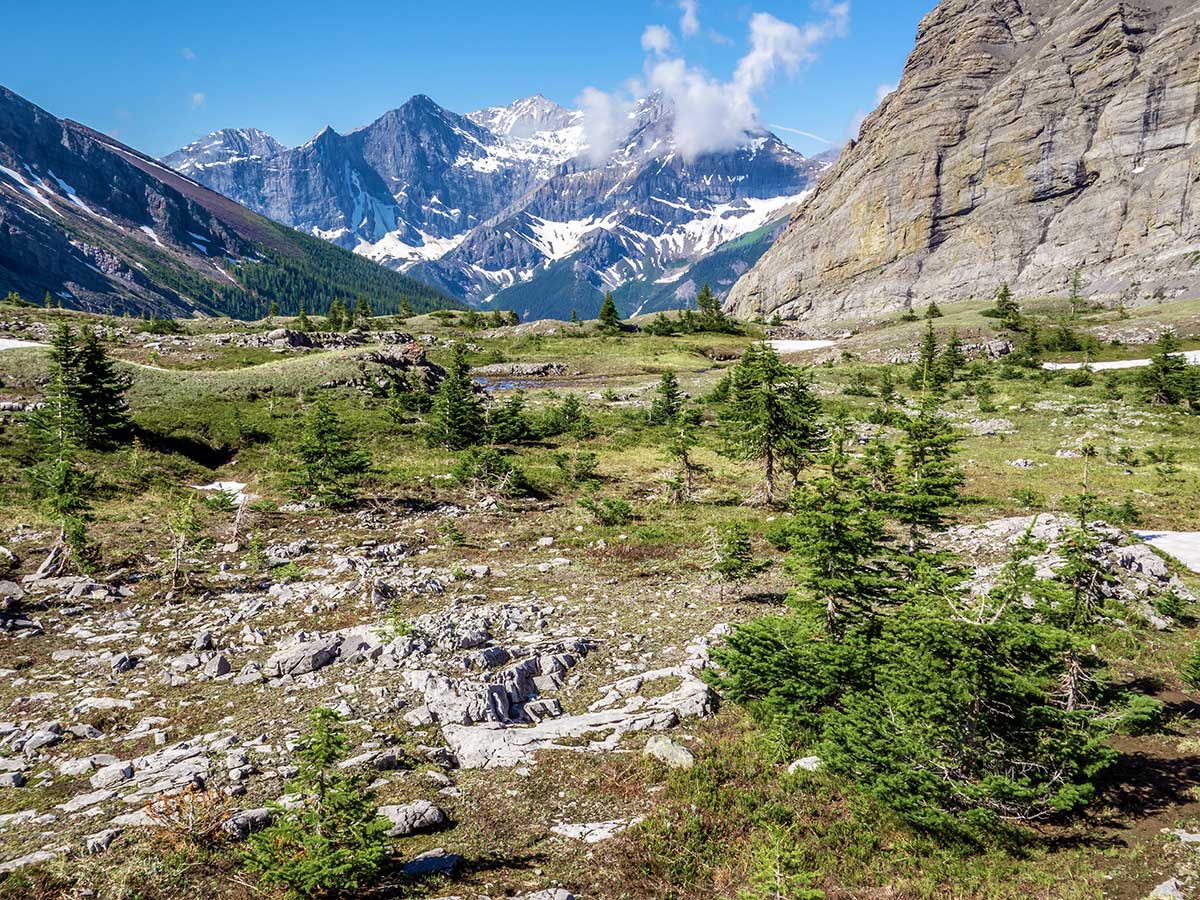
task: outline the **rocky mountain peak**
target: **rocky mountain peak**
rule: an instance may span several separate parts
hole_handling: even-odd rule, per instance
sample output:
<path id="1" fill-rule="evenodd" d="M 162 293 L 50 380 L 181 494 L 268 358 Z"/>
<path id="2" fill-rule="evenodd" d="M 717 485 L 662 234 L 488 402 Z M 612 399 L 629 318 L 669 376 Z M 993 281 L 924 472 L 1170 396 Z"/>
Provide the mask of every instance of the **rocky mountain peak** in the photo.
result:
<path id="1" fill-rule="evenodd" d="M 288 148 L 268 133 L 256 128 L 228 128 L 213 132 L 187 145 L 164 158 L 165 163 L 188 175 L 190 170 L 207 166 L 224 164 L 245 159 L 267 159 Z"/>
<path id="2" fill-rule="evenodd" d="M 551 132 L 570 127 L 578 123 L 580 116 L 578 111 L 567 109 L 539 94 L 517 100 L 506 106 L 489 107 L 469 113 L 466 117 L 496 134 L 518 140 L 527 140 L 542 132 Z"/>

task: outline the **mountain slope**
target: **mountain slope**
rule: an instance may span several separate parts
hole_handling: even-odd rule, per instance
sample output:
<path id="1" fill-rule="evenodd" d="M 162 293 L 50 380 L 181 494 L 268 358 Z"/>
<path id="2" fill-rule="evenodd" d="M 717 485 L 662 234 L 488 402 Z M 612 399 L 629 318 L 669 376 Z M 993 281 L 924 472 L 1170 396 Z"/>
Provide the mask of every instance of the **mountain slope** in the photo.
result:
<path id="1" fill-rule="evenodd" d="M 1131 302 L 1200 291 L 1200 194 L 1195 187 L 1200 164 L 1200 6 L 1162 1 L 944 0 L 923 20 L 899 87 L 864 123 L 859 142 L 846 149 L 776 243 L 732 291 L 726 305 L 741 316 L 779 311 L 816 322 L 891 311 L 930 301 L 990 295 L 1004 279 L 1021 295 L 1065 294 L 1074 270 L 1081 271 L 1085 294 Z"/>
<path id="2" fill-rule="evenodd" d="M 151 310 L 160 315 L 219 314 L 261 316 L 273 300 L 286 313 L 301 299 L 319 310 L 336 296 L 368 295 L 380 312 L 396 309 L 404 296 L 419 310 L 455 303 L 439 291 L 270 221 L 108 137 L 70 120 L 61 120 L 0 86 L 0 292 L 14 291 L 38 301 L 47 290 L 72 307 L 94 310 Z"/>
<path id="3" fill-rule="evenodd" d="M 681 280 L 688 268 L 723 244 L 785 215 L 796 205 L 826 161 L 805 159 L 767 132 L 747 136 L 745 147 L 686 161 L 674 150 L 672 109 L 658 96 L 647 98 L 630 114 L 628 138 L 609 158 L 597 164 L 579 154 L 585 148 L 581 114 L 538 96 L 460 116 L 419 95 L 362 129 L 342 136 L 327 128 L 306 146 L 250 160 L 238 135 L 226 146 L 219 132 L 167 158 L 173 165 L 266 215 L 432 283 L 477 305 L 511 307 L 527 316 L 565 316 L 597 306 L 602 291 L 620 288 L 626 310 L 680 305 L 661 285 Z M 213 154 L 219 145 L 223 159 L 214 165 L 197 153 Z M 729 284 L 740 271 L 722 270 L 719 281 Z"/>

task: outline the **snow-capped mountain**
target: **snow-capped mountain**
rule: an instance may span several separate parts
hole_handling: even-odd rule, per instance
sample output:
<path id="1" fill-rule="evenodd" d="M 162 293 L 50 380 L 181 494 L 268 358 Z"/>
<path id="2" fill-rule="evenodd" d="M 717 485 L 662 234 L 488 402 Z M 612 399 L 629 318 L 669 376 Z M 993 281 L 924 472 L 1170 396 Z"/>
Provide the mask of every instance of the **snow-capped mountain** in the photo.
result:
<path id="1" fill-rule="evenodd" d="M 419 95 L 365 127 L 343 135 L 328 127 L 301 148 L 285 149 L 267 135 L 246 130 L 216 132 L 163 160 L 196 180 L 264 214 L 398 270 L 412 273 L 478 305 L 511 307 L 527 315 L 566 317 L 573 308 L 585 316 L 597 309 L 604 290 L 614 290 L 625 312 L 679 305 L 699 289 L 689 270 L 722 247 L 729 261 L 722 271 L 705 272 L 717 290 L 727 286 L 765 249 L 770 228 L 788 215 L 824 163 L 802 157 L 767 131 L 748 136 L 744 147 L 687 161 L 674 150 L 672 108 L 658 96 L 644 99 L 630 114 L 628 139 L 599 165 L 586 160 L 582 116 L 539 95 L 460 116 Z M 745 245 L 728 254 L 731 240 Z"/>
<path id="2" fill-rule="evenodd" d="M 214 166 L 226 166 L 246 160 L 261 161 L 281 152 L 287 148 L 267 133 L 255 128 L 223 129 L 191 143 L 161 160 L 181 173 L 190 177 L 206 168 Z"/>

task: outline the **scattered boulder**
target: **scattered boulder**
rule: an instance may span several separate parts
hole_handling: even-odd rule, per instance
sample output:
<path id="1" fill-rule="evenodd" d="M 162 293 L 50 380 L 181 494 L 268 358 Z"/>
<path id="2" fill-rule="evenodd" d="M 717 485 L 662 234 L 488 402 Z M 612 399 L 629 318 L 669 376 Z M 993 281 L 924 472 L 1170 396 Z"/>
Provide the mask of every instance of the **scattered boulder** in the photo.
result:
<path id="1" fill-rule="evenodd" d="M 377 812 L 392 823 L 392 827 L 387 834 L 391 837 L 402 837 L 424 831 L 434 830 L 447 824 L 447 818 L 443 811 L 427 800 L 418 800 L 408 804 L 381 806 Z"/>

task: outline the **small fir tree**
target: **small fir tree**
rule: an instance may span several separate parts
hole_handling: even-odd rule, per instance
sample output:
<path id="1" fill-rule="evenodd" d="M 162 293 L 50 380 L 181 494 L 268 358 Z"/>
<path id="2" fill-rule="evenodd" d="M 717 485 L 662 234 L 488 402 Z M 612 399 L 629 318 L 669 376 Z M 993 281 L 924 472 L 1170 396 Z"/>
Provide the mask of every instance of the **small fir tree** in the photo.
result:
<path id="1" fill-rule="evenodd" d="M 731 372 L 728 397 L 720 415 L 725 443 L 725 453 L 733 458 L 760 462 L 764 468 L 765 498 L 768 505 L 773 504 L 776 496 L 776 482 L 781 470 L 792 474 L 794 480 L 824 446 L 826 434 L 819 421 L 820 403 L 812 391 L 810 378 L 803 372 L 782 362 L 771 347 L 761 344 L 751 344 Z"/>
<path id="2" fill-rule="evenodd" d="M 682 391 L 679 386 L 678 380 L 673 371 L 666 371 L 662 375 L 648 414 L 649 423 L 656 425 L 660 425 L 668 423 L 678 415 L 683 406 L 684 400 Z"/>
<path id="3" fill-rule="evenodd" d="M 432 444 L 454 450 L 461 450 L 481 444 L 486 438 L 485 418 L 482 401 L 476 393 L 462 346 L 456 344 L 446 377 L 439 386 L 434 400 L 427 437 Z"/>
<path id="4" fill-rule="evenodd" d="M 310 715 L 308 735 L 299 753 L 301 763 L 292 789 L 302 797 L 299 807 L 276 808 L 273 823 L 251 837 L 244 856 L 247 866 L 258 873 L 266 885 L 282 887 L 295 899 L 353 893 L 370 885 L 386 861 L 389 820 L 380 817 L 365 775 L 348 773 L 337 766 L 347 755 L 348 745 L 336 713 L 321 707 Z"/>
<path id="5" fill-rule="evenodd" d="M 752 577 L 768 565 L 766 561 L 758 561 L 754 559 L 749 530 L 743 523 L 733 522 L 718 530 L 714 530 L 710 536 L 711 558 L 709 567 L 720 585 L 719 601 L 723 601 L 725 587 L 745 580 Z"/>
<path id="6" fill-rule="evenodd" d="M 337 507 L 347 505 L 353 498 L 358 482 L 370 467 L 370 456 L 347 435 L 339 419 L 324 396 L 320 396 L 312 406 L 305 421 L 296 453 L 299 463 L 295 486 L 301 491 L 315 496 L 328 506 Z"/>
<path id="7" fill-rule="evenodd" d="M 663 454 L 667 462 L 674 467 L 674 472 L 668 483 L 668 493 L 671 500 L 676 503 L 690 501 L 693 497 L 696 480 L 706 475 L 708 468 L 696 461 L 694 451 L 699 442 L 697 431 L 698 417 L 690 414 L 685 410 L 676 415 L 668 424 L 668 438 L 663 448 Z"/>
<path id="8" fill-rule="evenodd" d="M 938 365 L 939 349 L 937 337 L 930 320 L 919 346 L 917 363 L 909 379 L 909 386 L 912 390 L 925 391 L 936 389 L 939 383 L 939 369 Z"/>
<path id="9" fill-rule="evenodd" d="M 598 320 L 601 328 L 607 331 L 619 331 L 622 326 L 621 320 L 611 292 L 607 292 L 605 296 L 598 315 Z"/>

